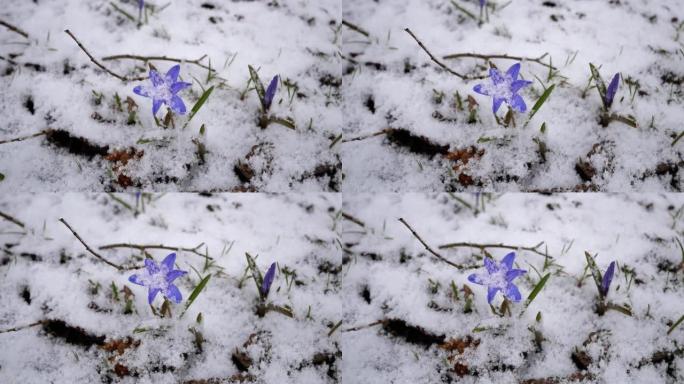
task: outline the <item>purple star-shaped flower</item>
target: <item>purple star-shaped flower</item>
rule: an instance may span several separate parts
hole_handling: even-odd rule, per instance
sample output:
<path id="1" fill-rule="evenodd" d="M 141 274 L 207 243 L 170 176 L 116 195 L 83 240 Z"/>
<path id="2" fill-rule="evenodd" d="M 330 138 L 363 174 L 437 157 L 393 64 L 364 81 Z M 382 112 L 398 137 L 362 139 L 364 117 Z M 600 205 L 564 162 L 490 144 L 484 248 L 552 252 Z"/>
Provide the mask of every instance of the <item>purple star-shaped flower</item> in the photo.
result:
<path id="1" fill-rule="evenodd" d="M 147 85 L 139 85 L 134 88 L 132 92 L 145 97 L 149 97 L 153 99 L 153 115 L 156 115 L 162 104 L 166 104 L 171 110 L 181 115 L 185 114 L 186 107 L 183 101 L 176 93 L 192 85 L 189 83 L 177 81 L 180 70 L 180 65 L 175 65 L 169 69 L 163 78 L 155 69 L 150 69 L 149 74 L 149 78 L 151 82 L 151 86 Z"/>
<path id="2" fill-rule="evenodd" d="M 174 270 L 174 266 L 176 254 L 171 252 L 159 265 L 153 259 L 145 259 L 145 265 L 146 269 L 143 273 L 131 275 L 128 280 L 135 284 L 148 287 L 148 301 L 151 305 L 159 291 L 167 298 L 177 304 L 182 300 L 182 295 L 178 288 L 173 284 L 173 280 L 186 274 L 186 271 L 178 270 Z"/>
<path id="3" fill-rule="evenodd" d="M 490 68 L 489 84 L 478 84 L 472 89 L 476 92 L 483 95 L 490 96 L 493 98 L 493 112 L 496 114 L 499 108 L 504 101 L 515 110 L 522 113 L 526 111 L 527 107 L 522 97 L 517 93 L 523 88 L 531 84 L 531 81 L 522 80 L 518 80 L 520 68 L 520 63 L 516 63 L 509 68 L 505 74 L 501 74 L 496 68 Z"/>
<path id="4" fill-rule="evenodd" d="M 473 283 L 487 286 L 488 290 L 488 295 L 487 299 L 490 305 L 498 291 L 502 291 L 505 297 L 514 302 L 519 302 L 521 299 L 521 294 L 512 281 L 516 278 L 526 273 L 526 271 L 521 269 L 514 269 L 513 265 L 516 254 L 513 251 L 504 257 L 502 261 L 498 263 L 487 256 L 484 260 L 485 272 L 481 273 L 472 274 L 468 276 L 468 280 Z"/>
<path id="5" fill-rule="evenodd" d="M 265 298 L 267 297 L 270 290 L 270 288 L 274 280 L 276 267 L 276 263 L 272 263 L 271 265 L 264 276 L 261 288 L 261 292 L 263 297 Z"/>

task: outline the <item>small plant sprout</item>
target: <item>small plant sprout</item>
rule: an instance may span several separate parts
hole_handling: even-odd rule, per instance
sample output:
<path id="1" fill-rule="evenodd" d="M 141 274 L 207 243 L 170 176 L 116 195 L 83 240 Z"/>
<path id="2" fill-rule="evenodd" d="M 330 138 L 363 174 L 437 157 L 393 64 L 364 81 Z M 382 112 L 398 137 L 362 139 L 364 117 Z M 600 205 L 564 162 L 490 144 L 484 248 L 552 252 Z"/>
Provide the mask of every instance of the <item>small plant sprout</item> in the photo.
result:
<path id="1" fill-rule="evenodd" d="M 522 298 L 520 291 L 512 280 L 528 272 L 521 269 L 514 269 L 513 264 L 516 256 L 514 251 L 504 257 L 501 262 L 497 262 L 488 257 L 484 257 L 484 265 L 486 269 L 484 272 L 472 274 L 468 276 L 468 280 L 473 283 L 486 286 L 488 290 L 487 300 L 490 305 L 499 291 L 502 292 L 505 298 L 513 302 L 520 302 Z"/>
<path id="2" fill-rule="evenodd" d="M 134 274 L 129 277 L 129 281 L 135 284 L 148 287 L 148 302 L 151 306 L 158 293 L 162 293 L 164 297 L 172 301 L 177 304 L 181 302 L 182 298 L 181 291 L 172 283 L 175 279 L 188 273 L 185 271 L 173 269 L 176 257 L 176 253 L 171 253 L 158 265 L 153 259 L 145 259 L 145 270 L 140 274 Z"/>
<path id="3" fill-rule="evenodd" d="M 292 311 L 288 306 L 281 306 L 266 302 L 273 282 L 274 281 L 277 267 L 276 263 L 272 263 L 264 276 L 261 272 L 256 264 L 255 259 L 250 254 L 246 253 L 247 267 L 246 273 L 249 272 L 255 283 L 259 296 L 259 301 L 256 309 L 256 313 L 259 317 L 263 317 L 268 311 L 275 311 L 290 317 L 294 317 Z"/>
<path id="4" fill-rule="evenodd" d="M 269 114 L 270 109 L 276 93 L 277 93 L 278 85 L 280 78 L 278 75 L 274 76 L 265 90 L 256 70 L 250 65 L 248 67 L 250 75 L 250 82 L 253 84 L 261 105 L 261 108 L 258 120 L 258 126 L 265 130 L 271 123 L 276 123 L 291 129 L 295 129 L 294 121 L 290 118 L 280 118 Z"/>
<path id="5" fill-rule="evenodd" d="M 607 87 L 601 77 L 597 67 L 590 63 L 590 71 L 591 73 L 590 84 L 592 80 L 599 94 L 602 103 L 602 107 L 599 119 L 600 124 L 605 127 L 609 125 L 611 121 L 618 121 L 635 128 L 637 127 L 637 123 L 635 117 L 631 115 L 626 116 L 614 113 L 611 113 L 611 108 L 618 90 L 621 77 L 620 73 L 616 73 Z"/>
<path id="6" fill-rule="evenodd" d="M 182 115 L 186 113 L 186 107 L 181 97 L 177 95 L 181 90 L 191 86 L 191 83 L 177 81 L 180 70 L 180 65 L 175 65 L 168 70 L 163 78 L 155 68 L 151 67 L 149 73 L 149 79 L 152 85 L 138 85 L 132 91 L 140 96 L 152 98 L 153 102 L 152 112 L 155 117 L 163 103 L 172 111 L 178 114 Z"/>
<path id="7" fill-rule="evenodd" d="M 606 300 L 615 274 L 616 262 L 612 261 L 603 274 L 601 272 L 592 256 L 587 252 L 584 253 L 587 261 L 587 267 L 589 270 L 595 283 L 598 293 L 598 301 L 595 309 L 597 314 L 600 316 L 604 315 L 607 310 L 615 310 L 628 316 L 632 316 L 631 310 L 628 305 L 618 305 Z"/>
<path id="8" fill-rule="evenodd" d="M 493 100 L 492 109 L 495 116 L 502 103 L 505 102 L 509 105 L 511 109 L 519 112 L 524 113 L 527 109 L 524 99 L 517 93 L 523 88 L 530 85 L 533 82 L 525 80 L 518 79 L 520 68 L 520 63 L 513 64 L 503 75 L 497 68 L 491 68 L 489 77 L 490 81 L 488 84 L 478 84 L 472 89 L 477 93 L 488 96 L 491 96 Z"/>

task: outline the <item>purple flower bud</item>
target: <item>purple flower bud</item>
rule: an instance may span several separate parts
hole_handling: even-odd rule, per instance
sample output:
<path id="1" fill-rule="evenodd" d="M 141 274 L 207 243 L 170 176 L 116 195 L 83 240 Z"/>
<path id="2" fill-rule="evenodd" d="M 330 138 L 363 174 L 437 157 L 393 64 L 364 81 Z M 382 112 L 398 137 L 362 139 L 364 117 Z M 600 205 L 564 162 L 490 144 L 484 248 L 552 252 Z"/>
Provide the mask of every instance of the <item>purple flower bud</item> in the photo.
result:
<path id="1" fill-rule="evenodd" d="M 263 298 L 267 297 L 274 279 L 275 275 L 276 263 L 272 263 L 265 275 L 262 282 L 261 291 Z"/>
<path id="2" fill-rule="evenodd" d="M 485 7 L 484 6 L 486 5 L 486 0 L 479 0 L 480 7 L 481 9 Z"/>
<path id="3" fill-rule="evenodd" d="M 138 0 L 138 6 L 139 10 L 142 10 L 145 4 L 145 1 L 143 0 Z"/>
<path id="4" fill-rule="evenodd" d="M 619 85 L 620 74 L 616 73 L 612 79 L 607 89 L 605 97 L 605 104 L 606 108 L 610 108 L 612 104 Z"/>
<path id="5" fill-rule="evenodd" d="M 277 76 L 274 76 L 266 90 L 264 97 L 264 104 L 267 110 L 270 108 L 271 104 L 276 92 L 279 78 L 279 76 L 275 75 Z"/>
<path id="6" fill-rule="evenodd" d="M 612 280 L 614 275 L 615 265 L 615 261 L 613 261 L 609 266 L 604 274 L 603 279 L 601 285 L 601 294 L 603 297 L 607 296 Z"/>

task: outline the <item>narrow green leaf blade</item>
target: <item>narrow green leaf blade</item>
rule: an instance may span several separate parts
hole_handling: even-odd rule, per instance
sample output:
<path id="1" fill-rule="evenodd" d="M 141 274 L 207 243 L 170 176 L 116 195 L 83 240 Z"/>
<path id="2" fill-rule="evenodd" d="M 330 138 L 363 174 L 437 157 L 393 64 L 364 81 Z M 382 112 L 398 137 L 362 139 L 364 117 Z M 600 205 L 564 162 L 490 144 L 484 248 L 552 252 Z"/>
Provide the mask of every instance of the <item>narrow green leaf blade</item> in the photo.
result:
<path id="1" fill-rule="evenodd" d="M 603 104 L 604 102 L 604 107 L 606 107 L 605 105 L 606 87 L 604 82 L 600 75 L 600 74 L 597 68 L 591 63 L 589 63 L 592 76 L 594 80 L 602 101 Z"/>
<path id="2" fill-rule="evenodd" d="M 256 91 L 264 111 L 266 111 L 265 98 L 265 90 L 263 84 L 260 79 L 256 70 L 250 65 L 248 65 L 249 70 L 251 79 L 255 86 Z"/>
<path id="3" fill-rule="evenodd" d="M 288 119 L 275 117 L 271 117 L 269 120 L 270 123 L 275 123 L 284 126 L 293 130 L 297 130 L 296 129 L 294 122 Z"/>
<path id="4" fill-rule="evenodd" d="M 188 118 L 188 122 L 189 122 L 205 103 L 211 94 L 215 86 L 211 86 L 211 87 L 204 91 L 203 93 L 198 100 L 194 105 L 191 110 Z"/>
<path id="5" fill-rule="evenodd" d="M 211 275 L 210 274 L 206 276 L 205 276 L 195 288 L 190 295 L 187 301 L 184 309 L 183 312 L 180 317 L 182 317 L 190 306 L 192 305 L 195 300 L 207 285 L 210 279 Z"/>
<path id="6" fill-rule="evenodd" d="M 541 291 L 542 290 L 549 279 L 551 275 L 550 273 L 545 274 L 542 278 L 536 285 L 532 291 L 529 295 L 525 303 L 525 307 L 528 307 Z"/>
<path id="7" fill-rule="evenodd" d="M 534 105 L 531 110 L 530 114 L 527 121 L 531 120 L 538 111 L 546 101 L 549 97 L 552 92 L 555 88 L 555 84 L 554 84 L 547 88 Z"/>
<path id="8" fill-rule="evenodd" d="M 601 290 L 602 280 L 602 275 L 598 267 L 595 262 L 594 258 L 587 252 L 585 250 L 585 255 L 587 262 L 589 268 L 596 285 L 597 289 L 600 295 Z"/>
<path id="9" fill-rule="evenodd" d="M 682 315 L 669 329 L 667 333 L 667 335 L 670 335 L 683 321 L 684 323 L 684 315 Z"/>

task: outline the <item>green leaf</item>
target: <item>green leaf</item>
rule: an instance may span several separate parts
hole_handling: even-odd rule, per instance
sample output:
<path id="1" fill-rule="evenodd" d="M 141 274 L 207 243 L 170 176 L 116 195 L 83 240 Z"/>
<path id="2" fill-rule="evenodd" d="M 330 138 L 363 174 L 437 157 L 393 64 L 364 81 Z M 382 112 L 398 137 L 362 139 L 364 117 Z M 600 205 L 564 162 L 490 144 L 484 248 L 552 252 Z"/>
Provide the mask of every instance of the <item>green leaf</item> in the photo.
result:
<path id="1" fill-rule="evenodd" d="M 206 276 L 205 276 L 195 288 L 190 295 L 187 301 L 184 309 L 180 317 L 182 317 L 195 300 L 203 290 L 206 286 L 210 279 L 211 275 L 210 274 Z"/>
<path id="2" fill-rule="evenodd" d="M 296 128 L 294 122 L 288 118 L 287 119 L 275 117 L 270 117 L 269 119 L 269 123 L 275 123 L 284 126 L 293 130 L 297 129 Z"/>
<path id="3" fill-rule="evenodd" d="M 248 266 L 248 270 L 249 269 L 255 282 L 256 288 L 262 300 L 265 299 L 261 291 L 261 287 L 263 282 L 263 277 L 255 262 L 254 258 L 248 253 L 245 253 Z"/>
<path id="4" fill-rule="evenodd" d="M 630 115 L 625 116 L 613 113 L 610 117 L 611 120 L 620 122 L 624 124 L 628 125 L 634 128 L 637 128 L 638 126 L 636 119 L 634 116 Z"/>
<path id="5" fill-rule="evenodd" d="M 550 277 L 552 275 L 548 272 L 536 285 L 532 291 L 529 295 L 525 303 L 525 307 L 528 307 L 541 291 Z"/>
<path id="6" fill-rule="evenodd" d="M 682 256 L 682 263 L 684 263 L 684 247 L 678 238 L 675 238 L 680 248 Z"/>
<path id="7" fill-rule="evenodd" d="M 594 259 L 589 253 L 585 251 L 585 255 L 587 262 L 589 268 L 596 285 L 599 295 L 601 294 L 602 278 L 601 272 L 596 264 Z"/>
<path id="8" fill-rule="evenodd" d="M 671 334 L 683 321 L 684 323 L 684 315 L 682 315 L 669 329 L 667 333 L 667 335 Z"/>
<path id="9" fill-rule="evenodd" d="M 5 175 L 2 173 L 0 173 L 0 182 L 4 180 L 5 179 Z"/>
<path id="10" fill-rule="evenodd" d="M 203 93 L 198 100 L 194 105 L 191 110 L 189 114 L 188 119 L 184 126 L 188 124 L 192 119 L 196 113 L 197 113 L 207 100 L 211 94 L 215 86 L 211 86 L 211 87 L 204 91 Z"/>
<path id="11" fill-rule="evenodd" d="M 610 309 L 620 312 L 626 315 L 631 317 L 632 315 L 632 313 L 630 309 L 624 306 L 619 305 L 610 303 L 612 304 L 608 304 L 607 308 Z"/>
<path id="12" fill-rule="evenodd" d="M 528 123 L 543 105 L 546 101 L 552 92 L 555 88 L 555 84 L 554 84 L 547 88 L 537 101 L 533 106 L 531 109 L 530 114 L 528 118 Z"/>
<path id="13" fill-rule="evenodd" d="M 265 92 L 264 87 L 260 79 L 256 70 L 249 64 L 248 67 L 250 73 L 251 81 L 254 83 L 256 92 L 262 105 L 263 110 L 266 111 L 265 96 Z"/>
<path id="14" fill-rule="evenodd" d="M 606 88 L 605 84 L 599 73 L 598 69 L 591 63 L 589 63 L 592 76 L 594 80 L 601 99 L 603 104 L 606 109 L 607 107 L 605 104 Z"/>
<path id="15" fill-rule="evenodd" d="M 547 127 L 545 122 L 544 121 L 540 128 L 540 132 L 543 133 L 547 132 L 546 131 L 546 129 Z"/>
<path id="16" fill-rule="evenodd" d="M 682 131 L 682 132 L 678 134 L 671 144 L 671 146 L 675 146 L 678 141 L 684 136 L 684 131 Z"/>

